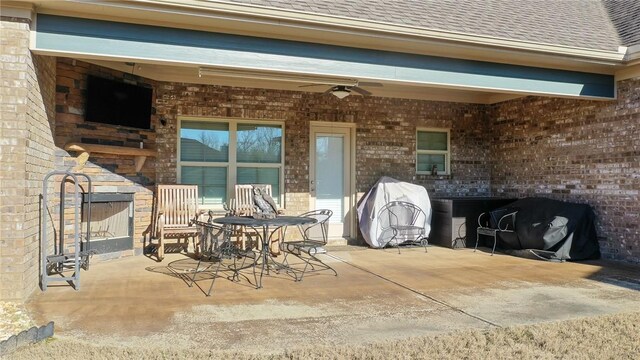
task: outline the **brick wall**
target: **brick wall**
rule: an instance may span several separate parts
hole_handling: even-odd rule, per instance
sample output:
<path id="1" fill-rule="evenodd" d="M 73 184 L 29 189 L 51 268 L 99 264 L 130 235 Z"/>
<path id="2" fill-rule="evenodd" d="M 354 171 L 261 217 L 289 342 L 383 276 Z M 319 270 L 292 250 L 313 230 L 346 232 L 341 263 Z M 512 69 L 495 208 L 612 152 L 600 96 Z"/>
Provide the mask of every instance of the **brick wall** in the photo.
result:
<path id="1" fill-rule="evenodd" d="M 614 101 L 591 101 L 532 97 L 510 101 L 490 107 L 488 113 L 492 121 L 491 153 L 492 157 L 491 185 L 494 195 L 509 197 L 540 196 L 589 204 L 593 206 L 597 219 L 597 226 L 603 258 L 640 262 L 640 150 L 640 79 L 618 82 L 618 99 Z"/>
<path id="2" fill-rule="evenodd" d="M 160 83 L 79 61 L 61 58 L 58 63 L 56 106 L 56 146 L 61 147 L 69 141 L 94 142 L 124 146 L 135 145 L 144 140 L 146 147 L 158 149 L 158 156 L 145 164 L 141 174 L 132 173 L 133 159 L 102 155 L 91 156 L 90 161 L 102 168 L 106 177 L 116 174 L 132 181 L 136 184 L 173 183 L 177 182 L 177 122 L 179 116 L 196 116 L 216 118 L 276 120 L 285 122 L 285 184 L 287 209 L 295 213 L 308 210 L 309 121 L 319 121 L 356 123 L 356 186 L 359 193 L 367 191 L 379 177 L 384 175 L 423 184 L 433 196 L 460 195 L 489 195 L 488 134 L 484 129 L 486 122 L 481 106 L 452 103 L 352 96 L 342 100 L 321 94 L 260 89 L 237 88 L 179 83 Z M 154 87 L 154 105 L 156 112 L 152 119 L 153 131 L 144 131 L 84 122 L 84 91 L 87 74 L 120 79 Z M 416 127 L 439 127 L 451 129 L 452 156 L 452 175 L 446 176 L 415 175 Z M 166 125 L 160 125 L 160 118 L 166 121 Z"/>
<path id="3" fill-rule="evenodd" d="M 3 168 L 0 174 L 0 300 L 23 300 L 38 286 L 39 258 L 40 205 L 39 196 L 44 175 L 53 168 L 53 140 L 55 69 L 55 59 L 48 57 L 35 56 L 28 50 L 30 21 L 26 19 L 1 17 L 0 22 L 0 43 L 2 43 L 2 71 L 3 87 L 0 96 L 0 159 Z"/>
<path id="4" fill-rule="evenodd" d="M 176 83 L 158 83 L 156 98 L 157 115 L 167 119 L 167 125 L 157 127 L 157 141 L 158 155 L 157 166 L 158 182 L 173 183 L 177 178 L 176 170 L 177 122 L 179 116 L 196 116 L 222 118 L 276 120 L 285 121 L 285 173 L 286 207 L 294 212 L 308 210 L 307 194 L 309 190 L 309 143 L 310 121 L 356 123 L 356 187 L 358 192 L 365 192 L 383 175 L 424 185 L 432 196 L 459 195 L 489 195 L 489 174 L 490 176 L 486 123 L 481 107 L 476 105 L 370 97 L 351 96 L 342 100 L 322 94 L 260 89 L 252 89 Z M 434 127 L 451 128 L 452 158 L 452 176 L 415 176 L 416 127 Z"/>
<path id="5" fill-rule="evenodd" d="M 140 174 L 133 171 L 133 159 L 97 154 L 91 157 L 85 171 L 92 173 L 100 186 L 120 186 L 135 191 L 143 208 L 136 215 L 136 249 L 142 245 L 141 235 L 150 223 L 151 187 L 154 183 L 174 183 L 177 178 L 176 170 L 177 122 L 179 116 L 196 116 L 220 118 L 278 120 L 285 122 L 285 170 L 286 206 L 293 212 L 307 210 L 309 151 L 309 121 L 354 123 L 356 131 L 356 186 L 359 193 L 366 191 L 382 175 L 425 185 L 431 196 L 499 195 L 506 196 L 542 195 L 592 203 L 600 219 L 599 226 L 605 255 L 612 258 L 632 260 L 637 257 L 637 244 L 633 242 L 637 222 L 631 214 L 614 219 L 619 203 L 635 211 L 637 180 L 617 180 L 615 174 L 626 166 L 617 160 L 597 160 L 611 152 L 610 159 L 625 157 L 631 162 L 634 154 L 620 149 L 628 148 L 631 132 L 624 132 L 626 144 L 617 146 L 621 136 L 612 132 L 611 125 L 632 126 L 635 116 L 634 82 L 619 83 L 620 99 L 617 103 L 540 98 L 526 98 L 492 106 L 354 96 L 341 100 L 315 93 L 225 87 L 193 84 L 156 82 L 71 59 L 58 59 L 57 71 L 55 139 L 59 148 L 69 141 L 94 142 L 134 147 L 142 140 L 148 148 L 158 148 L 158 157 L 147 161 Z M 87 73 L 153 86 L 155 113 L 150 131 L 138 130 L 84 122 L 84 92 Z M 417 126 L 451 128 L 452 176 L 415 175 L 415 130 Z M 59 150 L 58 166 L 76 167 L 73 156 Z M 598 149 L 592 157 L 584 148 Z M 576 169 L 583 169 L 584 174 L 575 177 Z M 167 122 L 161 126 L 160 118 Z M 619 191 L 626 191 L 622 198 Z"/>
<path id="6" fill-rule="evenodd" d="M 401 180 L 416 183 L 424 186 L 432 197 L 454 196 L 488 196 L 490 190 L 489 147 L 483 110 L 481 106 L 451 103 L 379 98 L 371 101 L 373 106 L 363 103 L 363 111 L 357 114 L 357 143 L 356 148 L 357 192 L 365 192 L 382 176 L 391 176 Z M 451 175 L 444 176 L 416 175 L 416 130 L 421 127 L 449 128 L 451 138 Z"/>
<path id="7" fill-rule="evenodd" d="M 145 148 L 154 148 L 156 144 L 156 133 L 154 129 L 157 125 L 157 117 L 152 115 L 152 129 L 148 130 L 129 128 L 98 123 L 84 122 L 84 116 L 86 99 L 85 95 L 88 75 L 93 75 L 143 86 L 154 87 L 155 83 L 150 80 L 76 60 L 65 58 L 58 58 L 57 62 L 55 106 L 56 116 L 55 128 L 56 160 L 56 170 L 71 170 L 84 173 L 91 177 L 94 193 L 102 193 L 117 192 L 134 194 L 134 249 L 96 256 L 95 260 L 138 254 L 142 253 L 147 235 L 150 230 L 153 195 L 152 191 L 156 175 L 155 157 L 148 157 L 140 171 L 136 172 L 133 156 L 92 153 L 85 164 L 77 153 L 64 151 L 65 143 L 78 142 L 138 148 L 141 141 Z M 68 206 L 65 213 L 65 220 L 71 221 L 73 217 L 73 208 Z M 67 239 L 66 243 L 71 244 L 74 234 L 70 231 L 65 234 Z M 58 207 L 52 207 L 52 212 L 57 215 Z M 66 194 L 70 194 L 73 190 L 69 188 Z"/>
<path id="8" fill-rule="evenodd" d="M 85 122 L 84 117 L 86 84 L 88 74 L 123 81 L 137 85 L 151 87 L 155 85 L 153 81 L 91 64 L 66 58 L 59 58 L 57 62 L 56 93 L 56 115 L 55 138 L 56 146 L 62 149 L 66 143 L 73 142 L 94 143 L 107 145 L 124 146 L 138 148 L 141 141 L 146 149 L 155 147 L 155 131 L 121 127 L 105 124 Z M 136 174 L 133 157 L 126 157 L 103 154 L 92 154 L 91 161 L 95 160 L 112 172 L 125 176 L 134 182 L 142 184 L 153 184 L 155 177 L 155 159 L 149 158 L 140 172 Z M 157 117 L 152 114 L 152 127 L 157 127 Z"/>

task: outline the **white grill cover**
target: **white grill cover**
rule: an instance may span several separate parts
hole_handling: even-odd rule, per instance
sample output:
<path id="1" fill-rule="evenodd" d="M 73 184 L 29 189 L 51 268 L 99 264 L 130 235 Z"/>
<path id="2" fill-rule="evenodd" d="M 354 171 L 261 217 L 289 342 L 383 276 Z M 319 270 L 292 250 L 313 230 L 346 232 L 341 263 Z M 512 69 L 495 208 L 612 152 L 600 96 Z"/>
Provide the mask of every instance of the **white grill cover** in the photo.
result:
<path id="1" fill-rule="evenodd" d="M 358 206 L 357 210 L 359 222 L 359 227 L 366 242 L 373 248 L 381 248 L 382 232 L 381 225 L 377 218 L 379 210 L 390 201 L 405 201 L 414 204 L 422 209 L 425 213 L 426 217 L 424 226 L 425 228 L 425 236 L 429 236 L 431 228 L 430 224 L 432 213 L 429 196 L 425 188 L 422 186 L 400 181 L 389 177 L 382 177 L 378 181 L 363 198 Z"/>

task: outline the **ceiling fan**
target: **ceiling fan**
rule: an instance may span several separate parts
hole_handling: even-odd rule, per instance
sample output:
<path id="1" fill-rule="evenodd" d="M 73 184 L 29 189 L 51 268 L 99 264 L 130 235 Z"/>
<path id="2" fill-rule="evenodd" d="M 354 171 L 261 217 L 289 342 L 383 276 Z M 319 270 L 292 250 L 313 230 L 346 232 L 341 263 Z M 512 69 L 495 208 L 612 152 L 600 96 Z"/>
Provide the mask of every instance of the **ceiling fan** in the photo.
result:
<path id="1" fill-rule="evenodd" d="M 338 85 L 316 84 L 301 85 L 300 87 L 330 86 L 323 94 L 331 94 L 341 99 L 342 99 L 349 95 L 353 92 L 359 94 L 363 96 L 368 96 L 372 95 L 372 93 L 362 88 L 363 86 L 370 87 L 380 87 L 384 86 L 380 83 L 374 82 L 356 82 L 355 85 L 350 86 L 348 85 Z"/>

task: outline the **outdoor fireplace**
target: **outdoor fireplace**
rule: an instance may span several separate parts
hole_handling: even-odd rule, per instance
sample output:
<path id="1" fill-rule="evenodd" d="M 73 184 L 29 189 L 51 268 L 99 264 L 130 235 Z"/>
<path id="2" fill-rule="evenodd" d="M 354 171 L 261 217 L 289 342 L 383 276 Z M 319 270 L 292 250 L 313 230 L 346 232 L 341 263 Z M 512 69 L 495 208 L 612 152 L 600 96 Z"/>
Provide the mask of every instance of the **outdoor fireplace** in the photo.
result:
<path id="1" fill-rule="evenodd" d="M 134 193 L 93 193 L 91 197 L 90 240 L 88 245 L 88 249 L 95 250 L 98 254 L 114 252 L 133 249 L 133 219 L 134 215 L 133 206 Z M 82 221 L 82 234 L 86 237 L 87 229 L 87 218 L 89 206 L 89 198 L 88 194 L 83 194 Z"/>

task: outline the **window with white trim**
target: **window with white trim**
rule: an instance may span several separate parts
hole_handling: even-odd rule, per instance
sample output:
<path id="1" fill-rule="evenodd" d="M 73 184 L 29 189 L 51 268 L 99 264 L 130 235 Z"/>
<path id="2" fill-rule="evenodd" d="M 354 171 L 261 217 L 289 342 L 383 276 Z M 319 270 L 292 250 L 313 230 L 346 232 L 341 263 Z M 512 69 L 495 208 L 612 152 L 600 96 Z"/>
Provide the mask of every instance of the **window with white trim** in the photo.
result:
<path id="1" fill-rule="evenodd" d="M 218 208 L 233 197 L 234 184 L 271 184 L 273 199 L 280 204 L 280 196 L 282 188 L 283 162 L 283 124 L 273 122 L 185 118 L 180 120 L 178 147 L 178 179 L 181 184 L 198 184 L 200 204 L 212 208 Z"/>
<path id="2" fill-rule="evenodd" d="M 416 172 L 419 174 L 433 174 L 434 170 L 439 175 L 445 175 L 450 174 L 450 134 L 448 129 L 417 129 L 416 154 Z"/>

